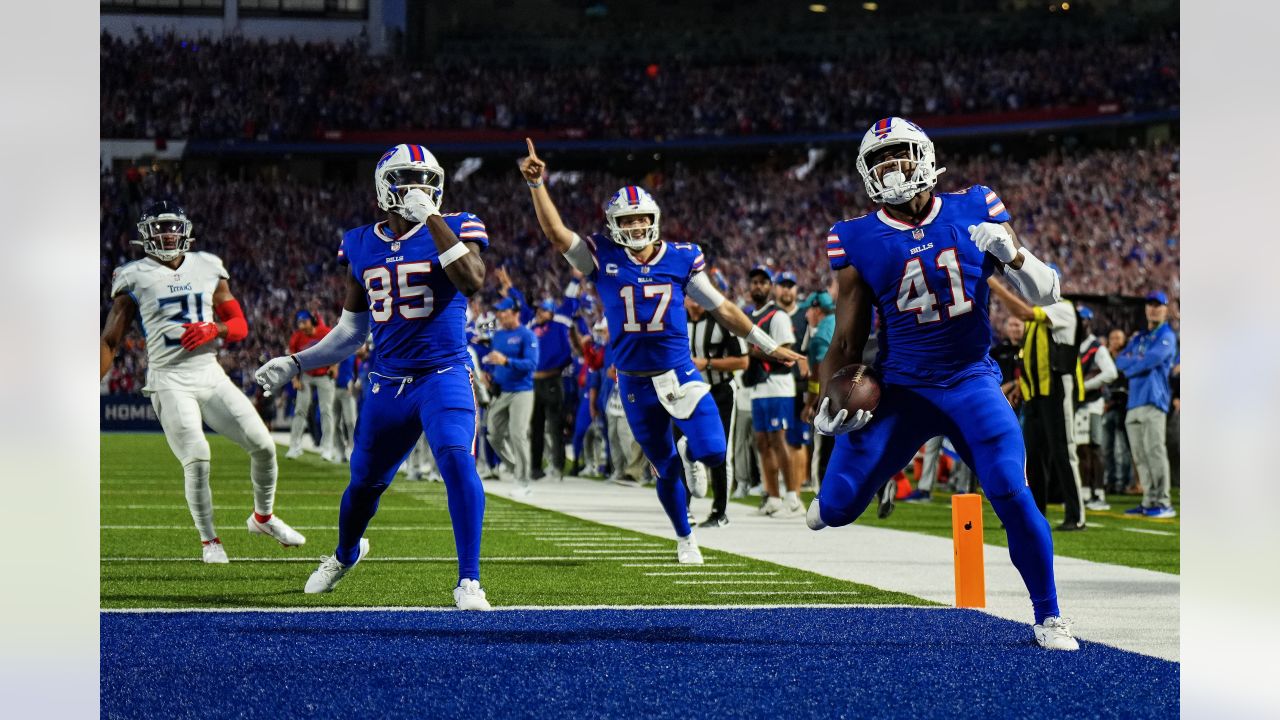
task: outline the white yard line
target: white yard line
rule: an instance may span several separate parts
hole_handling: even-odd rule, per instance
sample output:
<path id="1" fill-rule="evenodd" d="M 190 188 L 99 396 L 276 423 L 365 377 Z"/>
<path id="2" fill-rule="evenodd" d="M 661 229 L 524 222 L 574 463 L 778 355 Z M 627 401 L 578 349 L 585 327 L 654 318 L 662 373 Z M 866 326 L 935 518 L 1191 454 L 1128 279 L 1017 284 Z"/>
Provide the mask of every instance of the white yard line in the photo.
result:
<path id="1" fill-rule="evenodd" d="M 1129 532 L 1162 536 L 1173 536 L 1176 534 L 1171 532 L 1148 529 L 1136 528 L 1126 528 L 1128 527 L 1119 529 Z"/>
<path id="2" fill-rule="evenodd" d="M 767 579 L 759 580 L 681 580 L 671 581 L 675 585 L 788 585 L 810 585 L 815 584 L 815 581 L 787 581 Z"/>
<path id="3" fill-rule="evenodd" d="M 756 516 L 748 506 L 730 503 L 731 526 L 696 530 L 701 548 L 722 551 L 910 595 L 946 605 L 954 604 L 954 572 L 952 540 L 892 529 L 892 518 L 878 527 L 860 523 L 812 533 L 800 518 L 780 519 Z M 1081 638 L 1173 661 L 1179 660 L 1179 613 L 1180 579 L 1178 575 L 1059 556 L 1055 558 L 1055 572 L 1062 613 L 1075 620 L 1073 630 Z M 671 537 L 672 528 L 653 491 L 631 492 L 606 483 L 569 478 L 516 502 L 664 539 Z M 1029 625 L 1033 619 L 1027 592 L 1004 547 L 987 545 L 984 554 L 987 595 L 986 613 Z M 709 509 L 710 499 L 698 499 L 691 506 L 698 515 Z M 502 484 L 486 483 L 488 492 L 500 491 Z"/>
<path id="4" fill-rule="evenodd" d="M 736 596 L 745 595 L 857 595 L 859 591 L 825 590 L 787 590 L 783 591 L 709 591 L 708 594 L 721 596 L 728 595 Z"/>
<path id="5" fill-rule="evenodd" d="M 742 576 L 775 576 L 780 573 L 773 571 L 714 571 L 688 570 L 677 572 L 647 572 L 643 574 L 646 576 L 675 576 L 698 575 Z"/>

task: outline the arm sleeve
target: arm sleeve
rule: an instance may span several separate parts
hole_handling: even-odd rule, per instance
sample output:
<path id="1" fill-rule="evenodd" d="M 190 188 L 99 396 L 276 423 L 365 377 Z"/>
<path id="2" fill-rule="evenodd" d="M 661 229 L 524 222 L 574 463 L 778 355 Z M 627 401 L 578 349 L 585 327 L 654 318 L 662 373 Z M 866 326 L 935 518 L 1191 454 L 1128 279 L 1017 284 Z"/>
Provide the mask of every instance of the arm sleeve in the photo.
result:
<path id="1" fill-rule="evenodd" d="M 344 309 L 337 325 L 320 340 L 309 348 L 294 354 L 304 371 L 327 366 L 339 362 L 354 353 L 366 340 L 369 330 L 369 312 L 354 313 Z"/>
<path id="2" fill-rule="evenodd" d="M 1062 328 L 1074 324 L 1075 318 L 1075 313 L 1074 308 L 1064 303 L 1057 303 L 1039 308 L 1047 318 L 1051 326 Z"/>
<path id="3" fill-rule="evenodd" d="M 1006 268 L 1005 275 L 1015 290 L 1035 306 L 1048 306 L 1061 301 L 1061 290 L 1058 276 L 1024 247 L 1019 250 L 1023 258 L 1023 265 L 1020 269 Z"/>
<path id="4" fill-rule="evenodd" d="M 1084 384 L 1084 390 L 1089 391 L 1098 389 L 1116 380 L 1118 376 L 1117 368 L 1106 347 L 1099 348 L 1093 357 L 1099 369 L 1099 374 L 1086 380 Z"/>
<path id="5" fill-rule="evenodd" d="M 596 270 L 596 260 L 595 255 L 588 243 L 576 234 L 569 248 L 562 256 L 577 270 L 589 276 Z"/>
<path id="6" fill-rule="evenodd" d="M 248 334 L 247 322 L 240 305 L 236 299 L 232 298 L 215 307 L 216 316 L 223 322 L 228 330 L 224 339 L 227 342 L 234 342 L 244 339 Z"/>
<path id="7" fill-rule="evenodd" d="M 706 310 L 715 310 L 725 301 L 724 297 L 713 285 L 705 272 L 697 271 L 690 278 L 685 290 L 686 294 Z"/>

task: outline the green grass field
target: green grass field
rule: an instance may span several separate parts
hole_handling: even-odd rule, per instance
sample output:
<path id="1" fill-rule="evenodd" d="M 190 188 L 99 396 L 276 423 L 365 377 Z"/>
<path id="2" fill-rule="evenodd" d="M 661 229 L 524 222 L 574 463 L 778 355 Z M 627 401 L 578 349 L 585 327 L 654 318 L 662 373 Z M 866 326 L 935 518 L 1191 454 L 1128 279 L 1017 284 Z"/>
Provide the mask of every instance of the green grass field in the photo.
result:
<path id="1" fill-rule="evenodd" d="M 1052 532 L 1055 555 L 1178 574 L 1180 565 L 1180 519 L 1150 519 L 1123 515 L 1124 511 L 1138 504 L 1141 498 L 1136 496 L 1108 497 L 1111 510 L 1086 512 L 1087 530 L 1080 532 Z M 952 536 L 950 492 L 936 490 L 929 504 L 910 504 L 899 501 L 892 515 L 884 520 L 878 519 L 874 502 L 857 522 L 869 526 L 916 532 L 948 538 Z M 990 504 L 984 501 L 984 541 L 989 544 L 1007 547 L 1006 537 Z M 1064 518 L 1061 506 L 1051 506 L 1047 515 L 1052 527 L 1056 527 Z M 754 508 L 759 505 L 759 498 L 753 497 L 734 501 Z M 1180 508 L 1178 493 L 1175 489 L 1173 497 L 1175 509 Z M 807 504 L 812 498 L 812 492 L 803 495 Z"/>
<path id="2" fill-rule="evenodd" d="M 303 582 L 336 543 L 338 504 L 349 477 L 347 467 L 327 464 L 312 454 L 295 461 L 282 458 L 276 512 L 309 538 L 305 548 L 283 548 L 266 537 L 248 534 L 244 523 L 252 508 L 247 455 L 223 437 L 210 436 L 216 525 L 232 563 L 215 567 L 199 562 L 200 544 L 185 504 L 180 466 L 160 434 L 105 434 L 101 436 L 101 605 L 105 608 L 156 607 L 450 606 L 450 590 L 456 582 L 456 559 L 443 485 L 398 480 L 383 497 L 379 513 L 368 533 L 372 553 L 328 596 L 303 595 Z M 705 567 L 678 566 L 673 541 L 602 525 L 489 496 L 481 558 L 484 585 L 494 605 L 619 605 L 823 603 L 881 603 L 926 605 L 925 600 L 704 548 Z"/>

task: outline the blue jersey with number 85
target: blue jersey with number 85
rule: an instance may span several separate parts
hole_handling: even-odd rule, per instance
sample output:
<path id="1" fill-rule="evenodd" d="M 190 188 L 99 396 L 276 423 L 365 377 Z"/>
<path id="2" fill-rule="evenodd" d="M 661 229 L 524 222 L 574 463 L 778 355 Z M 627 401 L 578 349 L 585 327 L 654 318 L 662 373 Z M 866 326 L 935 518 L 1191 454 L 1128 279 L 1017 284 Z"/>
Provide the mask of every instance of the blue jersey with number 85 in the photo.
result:
<path id="1" fill-rule="evenodd" d="M 371 331 L 377 354 L 378 371 L 389 375 L 408 374 L 457 363 L 469 363 L 465 328 L 467 299 L 450 281 L 440 264 L 434 240 L 425 224 L 418 225 L 397 238 L 385 222 L 348 230 L 344 235 L 338 257 L 349 264 L 353 277 L 365 290 L 368 297 Z M 461 242 L 475 243 L 482 249 L 488 247 L 488 236 L 483 222 L 472 213 L 444 214 L 443 219 Z"/>

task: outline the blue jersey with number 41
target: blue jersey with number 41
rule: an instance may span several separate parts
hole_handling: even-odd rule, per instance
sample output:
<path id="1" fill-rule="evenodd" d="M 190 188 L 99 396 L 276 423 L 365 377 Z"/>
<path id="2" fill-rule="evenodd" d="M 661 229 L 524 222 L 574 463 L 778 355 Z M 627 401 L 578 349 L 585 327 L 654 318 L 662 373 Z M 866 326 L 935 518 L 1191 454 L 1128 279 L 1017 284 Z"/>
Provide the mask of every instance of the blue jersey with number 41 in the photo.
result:
<path id="1" fill-rule="evenodd" d="M 602 301 L 610 335 L 610 357 L 619 370 L 632 372 L 659 371 L 682 367 L 690 362 L 687 315 L 684 305 L 684 291 L 690 277 L 706 268 L 702 251 L 694 244 L 661 242 L 655 255 L 643 264 L 627 250 L 603 235 L 597 234 L 585 240 L 592 252 L 596 267 L 591 275 Z"/>
<path id="2" fill-rule="evenodd" d="M 995 269 L 996 259 L 980 251 L 970 239 L 967 227 L 985 222 L 1002 223 L 1011 218 L 995 191 L 977 184 L 961 192 L 936 194 L 929 214 L 917 225 L 900 222 L 883 211 L 834 224 L 827 238 L 827 253 L 833 271 L 853 266 L 871 289 L 880 320 L 878 368 L 887 382 L 907 384 L 948 385 L 974 372 L 990 372 L 991 329 L 988 313 L 988 278 Z"/>
<path id="3" fill-rule="evenodd" d="M 339 258 L 349 263 L 352 275 L 365 289 L 368 300 L 373 342 L 377 350 L 378 371 L 389 375 L 406 374 L 457 363 L 469 365 L 465 327 L 467 299 L 451 282 L 440 265 L 435 243 L 426 225 L 421 223 L 397 238 L 385 222 L 354 228 L 345 233 L 339 251 Z M 472 213 L 449 213 L 442 217 L 460 241 L 488 247 L 488 236 L 483 222 Z"/>

